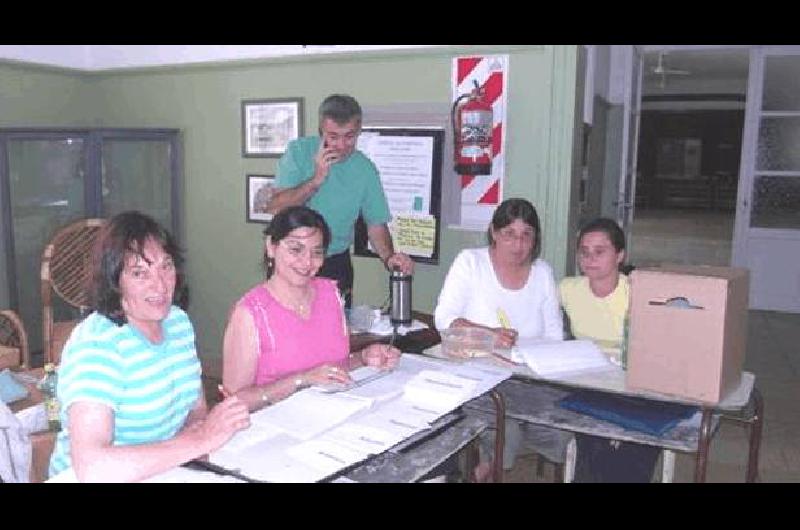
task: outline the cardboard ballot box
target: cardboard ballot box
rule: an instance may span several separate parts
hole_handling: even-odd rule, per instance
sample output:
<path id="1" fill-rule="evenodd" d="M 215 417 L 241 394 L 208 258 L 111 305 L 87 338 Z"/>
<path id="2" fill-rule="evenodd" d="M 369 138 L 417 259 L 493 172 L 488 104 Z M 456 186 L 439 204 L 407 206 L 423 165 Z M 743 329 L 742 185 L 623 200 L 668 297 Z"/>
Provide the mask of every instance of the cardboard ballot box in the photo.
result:
<path id="1" fill-rule="evenodd" d="M 677 266 L 636 269 L 631 274 L 631 293 L 626 384 L 629 388 L 654 391 L 708 403 L 717 403 L 738 387 L 746 349 L 749 271 L 745 269 L 721 267 Z"/>

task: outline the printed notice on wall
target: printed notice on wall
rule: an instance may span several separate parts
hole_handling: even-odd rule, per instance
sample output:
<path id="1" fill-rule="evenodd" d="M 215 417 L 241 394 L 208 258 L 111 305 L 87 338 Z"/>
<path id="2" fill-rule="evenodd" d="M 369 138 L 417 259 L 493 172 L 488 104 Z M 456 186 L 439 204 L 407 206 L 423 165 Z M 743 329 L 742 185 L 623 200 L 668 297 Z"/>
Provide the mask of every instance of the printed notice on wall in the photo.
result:
<path id="1" fill-rule="evenodd" d="M 392 216 L 411 212 L 428 213 L 430 208 L 432 173 L 433 138 L 420 136 L 388 136 L 365 131 L 359 136 L 358 147 L 377 167 Z"/>
<path id="2" fill-rule="evenodd" d="M 408 214 L 395 216 L 389 226 L 395 249 L 409 255 L 432 257 L 435 248 L 436 234 L 436 218 L 432 215 L 421 215 Z"/>
<path id="3" fill-rule="evenodd" d="M 392 219 L 388 224 L 395 250 L 405 253 L 416 261 L 438 264 L 440 219 L 442 149 L 444 138 L 444 130 L 440 128 L 375 126 L 368 125 L 363 128 L 358 140 L 357 148 L 372 161 L 379 173 L 382 187 L 386 197 Z M 356 225 L 355 256 L 376 256 L 366 232 L 366 225 L 361 221 Z"/>

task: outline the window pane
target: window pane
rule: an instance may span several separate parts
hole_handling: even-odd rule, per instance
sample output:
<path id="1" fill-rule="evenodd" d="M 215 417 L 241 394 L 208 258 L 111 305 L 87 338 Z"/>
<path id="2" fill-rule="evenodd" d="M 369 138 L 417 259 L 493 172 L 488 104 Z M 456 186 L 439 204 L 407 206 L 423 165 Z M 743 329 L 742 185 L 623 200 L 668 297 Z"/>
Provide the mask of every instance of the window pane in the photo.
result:
<path id="1" fill-rule="evenodd" d="M 756 166 L 757 171 L 800 171 L 800 117 L 768 117 L 762 118 L 759 130 L 758 146 Z"/>
<path id="2" fill-rule="evenodd" d="M 788 56 L 768 56 L 765 63 L 763 101 L 763 110 L 770 111 L 795 111 L 800 110 L 800 56 L 796 55 Z"/>
<path id="3" fill-rule="evenodd" d="M 770 228 L 800 229 L 800 177 L 784 176 L 757 176 L 753 191 L 753 202 L 751 214 L 751 227 Z"/>
<path id="4" fill-rule="evenodd" d="M 18 309 L 29 336 L 29 348 L 34 352 L 42 349 L 42 306 L 40 290 L 40 278 L 41 256 L 45 246 L 58 228 L 84 216 L 84 186 L 83 157 L 84 141 L 79 138 L 65 138 L 56 140 L 9 140 L 8 145 L 8 157 L 11 205 L 13 220 L 14 255 Z M 54 315 L 57 321 L 76 318 L 77 313 L 54 297 Z"/>
<path id="5" fill-rule="evenodd" d="M 108 139 L 104 141 L 102 155 L 102 183 L 103 211 L 105 218 L 127 210 L 139 210 L 152 216 L 166 227 L 172 230 L 171 203 L 171 192 L 172 188 L 170 154 L 170 142 L 162 140 L 147 141 L 141 140 L 117 140 Z"/>

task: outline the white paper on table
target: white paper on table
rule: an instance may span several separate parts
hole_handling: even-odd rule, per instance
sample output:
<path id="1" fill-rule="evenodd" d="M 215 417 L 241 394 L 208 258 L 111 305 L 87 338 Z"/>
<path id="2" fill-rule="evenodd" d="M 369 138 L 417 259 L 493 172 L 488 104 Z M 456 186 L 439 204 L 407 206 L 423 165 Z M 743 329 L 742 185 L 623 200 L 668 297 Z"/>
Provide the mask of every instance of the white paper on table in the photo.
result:
<path id="1" fill-rule="evenodd" d="M 371 429 L 375 429 L 387 433 L 386 437 L 393 437 L 397 443 L 429 427 L 430 418 L 426 415 L 409 411 L 410 403 L 398 400 L 383 405 L 358 418 L 353 424 Z"/>
<path id="2" fill-rule="evenodd" d="M 400 398 L 385 403 L 370 413 L 358 419 L 358 421 L 369 425 L 375 425 L 390 430 L 394 429 L 398 432 L 403 432 L 406 437 L 427 428 L 441 416 L 440 412 L 419 405 L 413 402 Z"/>
<path id="3" fill-rule="evenodd" d="M 355 398 L 359 398 L 369 400 L 373 403 L 381 403 L 401 396 L 403 392 L 403 387 L 409 378 L 407 374 L 401 373 L 393 370 L 389 372 L 382 372 L 383 376 L 345 391 L 344 394 Z"/>
<path id="4" fill-rule="evenodd" d="M 194 470 L 180 466 L 141 481 L 143 483 L 245 483 L 233 477 L 223 475 L 219 475 L 212 472 Z M 78 479 L 72 466 L 54 476 L 49 478 L 45 483 L 79 483 Z"/>
<path id="5" fill-rule="evenodd" d="M 196 470 L 180 466 L 141 481 L 143 483 L 245 483 L 244 481 L 225 475 L 219 475 L 213 472 Z"/>
<path id="6" fill-rule="evenodd" d="M 209 455 L 210 461 L 227 469 L 236 471 L 252 479 L 271 482 L 314 482 L 324 478 L 327 474 L 307 465 L 302 461 L 288 455 L 288 451 L 301 442 L 297 439 L 284 433 L 276 436 L 263 440 L 240 451 L 232 451 L 225 446 Z"/>
<path id="7" fill-rule="evenodd" d="M 227 450 L 236 452 L 241 451 L 249 447 L 279 435 L 285 432 L 285 430 L 265 422 L 254 424 L 251 420 L 251 425 L 246 429 L 237 432 L 222 448 Z M 251 418 L 256 414 L 254 413 Z"/>
<path id="8" fill-rule="evenodd" d="M 490 390 L 496 386 L 501 382 L 511 377 L 512 372 L 507 369 L 491 366 L 479 361 L 469 361 L 465 363 L 456 365 L 449 372 L 455 376 L 474 381 L 476 383 L 470 394 L 465 400 L 468 400 L 479 396 Z"/>
<path id="9" fill-rule="evenodd" d="M 395 428 L 394 432 L 361 423 L 350 422 L 339 426 L 321 435 L 318 440 L 340 444 L 360 453 L 371 455 L 380 453 L 395 445 L 404 439 L 404 435 Z"/>
<path id="10" fill-rule="evenodd" d="M 552 377 L 584 371 L 603 369 L 613 366 L 606 355 L 592 342 L 587 340 L 551 341 L 545 341 L 533 339 L 519 339 L 514 350 L 535 373 L 543 377 Z"/>
<path id="11" fill-rule="evenodd" d="M 405 391 L 402 399 L 414 403 L 419 407 L 436 411 L 442 414 L 448 412 L 467 400 L 472 394 L 473 390 L 477 385 L 477 381 L 458 376 L 449 372 L 429 370 L 423 370 L 408 382 L 405 386 Z"/>
<path id="12" fill-rule="evenodd" d="M 343 393 L 321 393 L 311 388 L 294 394 L 289 398 L 251 415 L 251 424 L 258 426 L 268 425 L 281 430 L 301 440 L 307 440 L 343 422 L 356 413 L 371 407 L 372 400 Z"/>
<path id="13" fill-rule="evenodd" d="M 321 473 L 317 480 L 324 478 L 338 471 L 361 461 L 368 457 L 369 453 L 358 451 L 320 437 L 295 445 L 287 450 L 287 455 L 305 464 Z"/>
<path id="14" fill-rule="evenodd" d="M 374 321 L 369 331 L 372 334 L 384 336 L 391 335 L 393 332 L 393 327 L 390 321 L 390 315 L 382 315 Z M 411 325 L 398 325 L 398 335 L 404 335 L 410 332 L 426 329 L 429 327 L 419 320 L 412 320 Z"/>

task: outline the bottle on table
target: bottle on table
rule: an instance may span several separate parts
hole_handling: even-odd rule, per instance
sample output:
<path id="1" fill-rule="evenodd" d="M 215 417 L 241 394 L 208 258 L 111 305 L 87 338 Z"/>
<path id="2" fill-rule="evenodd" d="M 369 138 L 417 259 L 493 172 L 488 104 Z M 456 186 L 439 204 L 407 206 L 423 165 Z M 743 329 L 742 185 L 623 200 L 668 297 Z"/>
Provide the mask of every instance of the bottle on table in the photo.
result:
<path id="1" fill-rule="evenodd" d="M 625 315 L 623 323 L 623 334 L 622 341 L 620 349 L 620 363 L 623 370 L 627 369 L 628 354 L 629 342 L 629 326 L 630 314 L 628 310 Z"/>
<path id="2" fill-rule="evenodd" d="M 60 430 L 59 405 L 56 394 L 57 380 L 57 372 L 53 363 L 47 363 L 44 367 L 44 376 L 37 386 L 43 395 L 46 414 L 48 422 L 48 429 L 52 432 L 57 432 Z"/>

